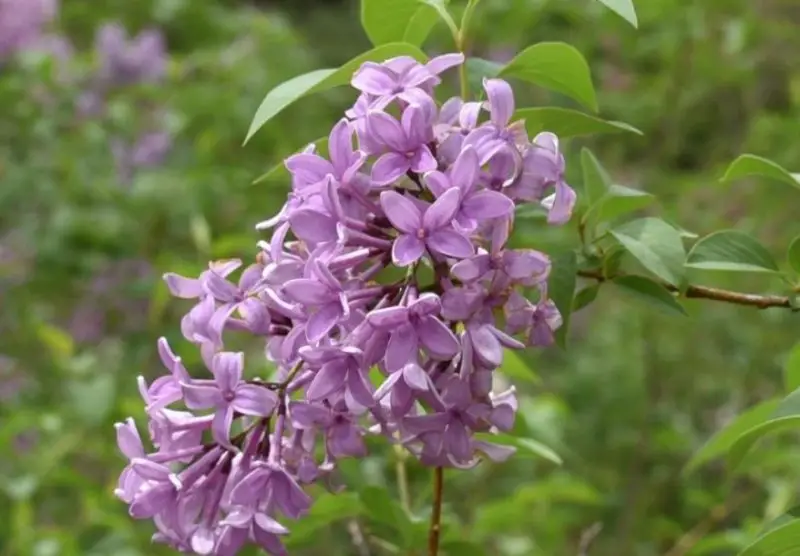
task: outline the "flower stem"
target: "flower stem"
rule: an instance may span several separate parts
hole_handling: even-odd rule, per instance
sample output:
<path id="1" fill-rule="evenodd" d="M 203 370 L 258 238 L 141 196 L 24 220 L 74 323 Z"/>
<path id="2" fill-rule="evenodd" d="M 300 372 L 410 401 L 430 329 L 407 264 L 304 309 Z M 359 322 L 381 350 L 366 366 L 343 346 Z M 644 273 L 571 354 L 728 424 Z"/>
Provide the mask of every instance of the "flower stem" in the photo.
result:
<path id="1" fill-rule="evenodd" d="M 401 505 L 405 512 L 409 515 L 411 514 L 411 505 L 406 464 L 407 457 L 404 448 L 399 444 L 394 446 L 395 456 L 396 461 L 395 466 L 397 485 Z"/>
<path id="2" fill-rule="evenodd" d="M 437 467 L 434 469 L 433 484 L 433 504 L 429 531 L 428 544 L 428 556 L 438 556 L 441 527 L 441 513 L 443 497 L 443 467 Z"/>
<path id="3" fill-rule="evenodd" d="M 469 85 L 467 73 L 466 58 L 466 48 L 465 29 L 462 28 L 457 34 L 456 41 L 457 48 L 465 57 L 464 63 L 459 66 L 460 96 L 465 102 L 468 101 L 469 89 Z"/>

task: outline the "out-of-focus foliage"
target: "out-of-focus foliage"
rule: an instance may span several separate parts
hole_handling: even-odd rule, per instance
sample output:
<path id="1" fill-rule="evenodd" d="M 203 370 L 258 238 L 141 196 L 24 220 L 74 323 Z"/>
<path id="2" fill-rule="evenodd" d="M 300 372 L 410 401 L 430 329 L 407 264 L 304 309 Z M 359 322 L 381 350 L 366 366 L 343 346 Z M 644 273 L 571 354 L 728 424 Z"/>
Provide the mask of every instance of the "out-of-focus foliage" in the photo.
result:
<path id="1" fill-rule="evenodd" d="M 253 186 L 252 181 L 290 152 L 325 133 L 351 99 L 348 91 L 332 91 L 287 108 L 241 147 L 251 118 L 266 90 L 304 71 L 337 66 L 368 48 L 368 39 L 359 28 L 357 3 L 300 2 L 268 3 L 175 0 L 125 1 L 64 0 L 49 32 L 69 42 L 49 40 L 0 61 L 0 445 L 0 553 L 11 555 L 136 555 L 169 553 L 149 545 L 150 524 L 132 521 L 111 494 L 121 465 L 110 424 L 142 410 L 134 377 L 154 374 L 156 337 L 179 338 L 177 314 L 159 277 L 165 270 L 196 274 L 210 257 L 248 257 L 257 238 L 252 225 L 275 212 L 287 187 L 271 180 Z M 519 428 L 558 450 L 564 465 L 524 457 L 447 477 L 444 549 L 458 556 L 476 544 L 484 554 L 562 556 L 722 556 L 736 553 L 755 539 L 765 524 L 796 504 L 796 436 L 769 437 L 733 471 L 726 467 L 722 450 L 685 472 L 692 454 L 741 410 L 785 393 L 781 372 L 798 332 L 796 316 L 787 311 L 728 307 L 700 301 L 687 304 L 691 320 L 628 302 L 622 287 L 572 316 L 569 348 L 506 364 L 506 374 L 522 391 Z M 503 63 L 533 41 L 567 41 L 588 59 L 603 119 L 624 121 L 644 132 L 572 139 L 566 148 L 569 179 L 591 197 L 590 180 L 581 171 L 581 148 L 587 146 L 603 161 L 615 183 L 655 194 L 661 206 L 645 195 L 632 208 L 668 217 L 700 236 L 729 227 L 754 234 L 777 256 L 799 232 L 796 189 L 756 177 L 720 182 L 727 164 L 743 151 L 764 155 L 789 168 L 800 168 L 800 68 L 798 64 L 800 12 L 794 0 L 649 0 L 637 3 L 639 30 L 592 0 L 483 0 L 472 24 L 472 55 Z M 352 489 L 375 489 L 360 497 L 326 497 L 315 506 L 316 517 L 296 526 L 290 545 L 300 554 L 356 555 L 357 536 L 399 526 L 411 537 L 424 532 L 430 496 L 427 471 L 408 464 L 413 509 L 421 521 L 397 522 L 391 500 L 397 500 L 394 452 L 377 443 L 371 457 L 346 467 L 341 480 Z M 164 34 L 164 75 L 156 80 L 102 80 L 108 50 L 93 40 L 102 25 L 119 24 L 131 37 L 151 27 Z M 563 247 L 563 234 L 544 235 L 536 224 L 520 224 L 515 241 L 554 252 Z M 578 109 L 576 102 L 519 81 L 520 107 L 548 104 Z M 713 285 L 756 291 L 783 287 L 767 275 L 703 278 Z M 450 48 L 447 29 L 438 23 L 428 44 L 443 52 Z M 796 355 L 786 367 L 790 377 L 798 374 Z M 373 554 L 391 553 L 373 545 Z"/>

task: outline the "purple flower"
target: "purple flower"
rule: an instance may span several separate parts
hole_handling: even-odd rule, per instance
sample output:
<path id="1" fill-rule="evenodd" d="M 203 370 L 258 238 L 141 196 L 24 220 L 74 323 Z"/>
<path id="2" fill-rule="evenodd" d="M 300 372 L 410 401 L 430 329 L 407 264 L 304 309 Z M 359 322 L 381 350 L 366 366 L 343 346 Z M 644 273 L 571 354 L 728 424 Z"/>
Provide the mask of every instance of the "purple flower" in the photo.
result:
<path id="1" fill-rule="evenodd" d="M 110 85 L 124 85 L 135 83 L 146 82 L 150 83 L 159 81 L 164 75 L 166 71 L 166 51 L 164 41 L 160 32 L 153 30 L 142 31 L 138 36 L 129 40 L 125 29 L 114 23 L 103 25 L 99 30 L 96 37 L 96 48 L 100 57 L 100 71 L 99 76 L 102 83 Z"/>
<path id="2" fill-rule="evenodd" d="M 460 206 L 461 196 L 459 189 L 453 188 L 444 192 L 437 200 L 422 211 L 417 205 L 404 196 L 394 191 L 384 191 L 380 197 L 381 205 L 387 217 L 399 233 L 393 244 L 392 251 L 392 260 L 397 266 L 404 267 L 414 263 L 422 257 L 426 248 L 432 253 L 453 258 L 465 258 L 471 256 L 474 251 L 472 244 L 466 237 L 453 229 L 452 223 Z"/>
<path id="3" fill-rule="evenodd" d="M 276 394 L 265 387 L 241 382 L 245 356 L 241 353 L 221 352 L 213 357 L 211 370 L 214 376 L 214 381 L 189 381 L 181 384 L 186 405 L 190 409 L 214 409 L 214 420 L 212 426 L 212 433 L 216 442 L 224 446 L 230 446 L 229 435 L 235 411 L 245 415 L 265 417 L 270 415 L 278 402 Z"/>

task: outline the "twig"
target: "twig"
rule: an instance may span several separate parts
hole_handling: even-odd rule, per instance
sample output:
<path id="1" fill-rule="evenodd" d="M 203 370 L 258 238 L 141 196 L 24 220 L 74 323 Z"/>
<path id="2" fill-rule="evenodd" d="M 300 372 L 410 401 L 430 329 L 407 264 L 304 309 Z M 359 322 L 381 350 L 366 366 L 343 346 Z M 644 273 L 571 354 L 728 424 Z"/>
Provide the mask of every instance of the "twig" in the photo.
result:
<path id="1" fill-rule="evenodd" d="M 578 556 L 588 556 L 589 549 L 594 541 L 603 529 L 603 525 L 601 522 L 597 522 L 582 532 L 579 542 Z"/>
<path id="2" fill-rule="evenodd" d="M 443 494 L 443 467 L 436 467 L 434 470 L 432 511 L 431 518 L 428 541 L 428 556 L 438 556 L 440 534 L 441 530 L 441 514 Z"/>
<path id="3" fill-rule="evenodd" d="M 359 556 L 371 556 L 371 552 L 359 523 L 357 520 L 353 519 L 348 522 L 348 532 L 349 532 L 354 546 Z"/>
<path id="4" fill-rule="evenodd" d="M 786 308 L 796 311 L 788 296 L 750 294 L 703 286 L 690 285 L 682 293 L 680 288 L 663 281 L 659 281 L 660 285 L 671 292 L 687 298 L 705 299 L 739 305 L 755 307 L 760 309 L 775 308 Z M 611 277 L 607 277 L 597 270 L 578 271 L 578 276 L 600 282 L 625 276 L 623 273 Z"/>
<path id="5" fill-rule="evenodd" d="M 406 453 L 403 447 L 399 444 L 394 446 L 395 456 L 396 460 L 395 465 L 397 484 L 401 506 L 406 511 L 407 515 L 411 515 L 411 505 L 406 466 Z"/>

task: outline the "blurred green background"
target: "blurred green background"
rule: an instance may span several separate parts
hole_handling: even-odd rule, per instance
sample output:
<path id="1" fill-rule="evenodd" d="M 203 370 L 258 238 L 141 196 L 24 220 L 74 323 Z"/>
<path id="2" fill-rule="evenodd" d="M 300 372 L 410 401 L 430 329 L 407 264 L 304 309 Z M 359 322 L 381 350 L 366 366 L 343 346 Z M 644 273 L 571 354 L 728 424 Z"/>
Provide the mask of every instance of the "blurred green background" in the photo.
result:
<path id="1" fill-rule="evenodd" d="M 359 26 L 356 1 L 114 0 L 63 0 L 52 19 L 37 16 L 39 0 L 0 1 L 0 425 L 0 554 L 11 556 L 130 556 L 171 553 L 150 543 L 151 524 L 133 522 L 112 492 L 124 460 L 117 454 L 112 423 L 143 413 L 134 378 L 160 374 L 154 340 L 165 334 L 190 366 L 200 358 L 180 337 L 179 319 L 188 306 L 169 299 L 160 277 L 165 270 L 197 275 L 210 258 L 253 257 L 258 236 L 252 225 L 276 212 L 287 185 L 251 183 L 285 155 L 324 135 L 356 95 L 346 88 L 296 104 L 241 147 L 249 121 L 267 90 L 294 75 L 321 67 L 337 66 L 370 46 Z M 691 474 L 681 473 L 691 454 L 736 413 L 781 390 L 781 367 L 800 330 L 792 314 L 691 302 L 691 320 L 667 316 L 603 290 L 597 302 L 574 316 L 568 351 L 555 348 L 508 363 L 505 372 L 521 389 L 520 427 L 563 455 L 563 466 L 524 457 L 447 476 L 445 522 L 450 555 L 573 556 L 733 556 L 769 520 L 794 505 L 800 456 L 796 438 L 784 437 L 760 446 L 758 458 L 733 475 L 716 461 Z M 523 46 L 545 40 L 569 41 L 589 59 L 604 116 L 636 125 L 646 136 L 616 135 L 570 141 L 566 147 L 569 175 L 580 190 L 579 148 L 590 145 L 619 183 L 657 194 L 663 215 L 699 235 L 730 226 L 749 231 L 778 252 L 800 231 L 795 190 L 756 181 L 719 184 L 720 171 L 741 151 L 765 155 L 795 171 L 800 167 L 800 11 L 797 0 L 642 0 L 638 32 L 593 0 L 483 0 L 476 19 L 472 53 L 502 62 Z M 359 555 L 350 538 L 355 523 L 366 536 L 391 537 L 380 515 L 335 520 L 316 515 L 290 538 L 293 554 Z M 396 498 L 394 453 L 378 442 L 370 458 L 344 465 L 342 479 L 353 488 L 376 484 Z M 133 35 L 151 28 L 163 35 L 164 52 L 146 41 L 121 48 L 96 37 L 110 23 Z M 413 506 L 423 520 L 429 498 L 427 472 L 409 462 Z M 569 104 L 567 100 L 527 85 L 518 88 L 518 105 Z M 545 248 L 575 241 L 571 229 L 550 236 L 523 231 L 519 241 Z M 759 278 L 708 283 L 759 292 L 778 285 Z M 438 26 L 426 46 L 435 53 L 451 49 L 445 28 Z M 34 41 L 15 40 L 10 21 L 33 21 Z M 328 499 L 325 510 L 340 518 L 352 512 L 345 497 L 339 508 Z M 391 554 L 388 548 L 372 545 L 371 554 Z"/>

